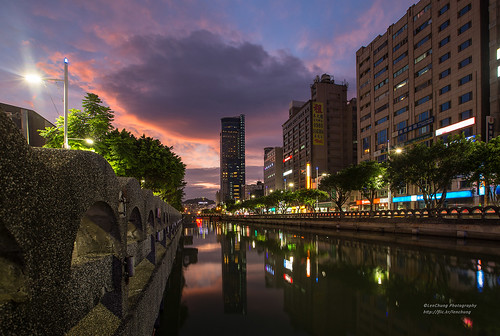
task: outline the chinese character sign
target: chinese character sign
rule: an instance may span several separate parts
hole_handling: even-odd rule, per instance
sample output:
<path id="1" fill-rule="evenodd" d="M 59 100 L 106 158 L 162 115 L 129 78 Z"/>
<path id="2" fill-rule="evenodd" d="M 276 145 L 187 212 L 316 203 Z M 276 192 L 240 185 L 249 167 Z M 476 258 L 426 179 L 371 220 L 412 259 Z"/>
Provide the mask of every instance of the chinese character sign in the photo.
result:
<path id="1" fill-rule="evenodd" d="M 313 108 L 312 115 L 312 135 L 313 145 L 324 145 L 324 114 L 323 103 L 314 102 L 312 108 Z"/>

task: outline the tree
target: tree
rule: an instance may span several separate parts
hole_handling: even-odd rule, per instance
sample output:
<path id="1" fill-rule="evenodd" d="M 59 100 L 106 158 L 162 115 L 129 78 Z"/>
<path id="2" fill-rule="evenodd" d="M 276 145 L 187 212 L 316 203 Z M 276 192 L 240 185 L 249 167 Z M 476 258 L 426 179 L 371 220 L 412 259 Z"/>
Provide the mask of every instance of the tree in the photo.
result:
<path id="1" fill-rule="evenodd" d="M 82 102 L 83 107 L 83 111 L 78 109 L 70 109 L 68 116 L 68 142 L 71 149 L 86 149 L 88 148 L 81 139 L 91 139 L 97 142 L 105 138 L 108 132 L 113 129 L 112 123 L 114 116 L 114 112 L 108 107 L 102 105 L 102 102 L 96 94 L 91 93 L 87 93 Z M 46 145 L 43 147 L 54 148 L 62 148 L 64 140 L 64 116 L 59 116 L 56 121 L 56 127 L 47 127 L 43 130 L 39 131 L 41 136 L 46 139 Z"/>
<path id="2" fill-rule="evenodd" d="M 144 136 L 137 138 L 124 128 L 121 132 L 113 128 L 112 123 L 114 116 L 113 111 L 108 107 L 102 105 L 102 101 L 96 94 L 88 93 L 82 101 L 83 111 L 72 109 L 68 117 L 68 138 L 90 138 L 94 140 L 93 149 L 107 160 L 113 168 L 117 176 L 135 177 L 142 182 L 143 187 L 150 189 L 158 196 L 182 212 L 182 206 L 181 202 L 183 197 L 185 166 L 182 162 L 180 157 L 175 154 L 172 147 L 165 146 L 159 140 Z M 40 131 L 41 135 L 47 139 L 46 147 L 60 148 L 63 144 L 63 133 L 64 117 L 59 117 L 56 122 L 57 126 Z M 71 149 L 86 149 L 82 140 L 70 140 Z"/>
<path id="3" fill-rule="evenodd" d="M 423 194 L 423 198 L 426 208 L 430 209 L 442 206 L 446 198 L 446 194 L 451 183 L 454 179 L 461 175 L 468 175 L 473 169 L 472 161 L 473 143 L 462 135 L 452 137 L 446 142 L 440 139 L 428 146 L 422 143 L 413 146 L 401 154 L 389 156 L 387 173 L 391 185 L 391 189 L 395 190 L 400 188 L 407 184 L 411 184 L 417 186 Z"/>
<path id="4" fill-rule="evenodd" d="M 301 189 L 296 191 L 295 190 L 296 197 L 299 204 L 300 205 L 305 205 L 308 210 L 315 211 L 315 205 L 318 201 L 319 200 L 328 199 L 328 195 L 325 191 L 314 189 Z"/>
<path id="5" fill-rule="evenodd" d="M 500 202 L 499 198 L 495 191 L 495 186 L 500 185 L 500 137 L 495 137 L 487 143 L 479 141 L 475 142 L 472 155 L 473 169 L 467 179 L 472 183 L 478 183 L 478 191 L 481 184 L 485 186 L 485 197 L 484 204 L 487 205 L 491 203 L 498 207 Z"/>
<path id="6" fill-rule="evenodd" d="M 354 167 L 356 177 L 355 179 L 357 184 L 358 184 L 356 189 L 360 191 L 363 196 L 369 200 L 370 204 L 370 212 L 373 211 L 373 203 L 378 191 L 383 188 L 387 185 L 387 180 L 384 178 L 386 173 L 386 169 L 379 163 L 375 161 L 364 161 Z"/>
<path id="7" fill-rule="evenodd" d="M 343 206 L 350 197 L 352 190 L 356 189 L 355 179 L 355 175 L 356 171 L 354 166 L 350 166 L 333 174 L 328 175 L 321 180 L 319 187 L 319 189 L 325 191 L 328 195 L 331 200 L 336 204 L 338 211 L 343 212 Z"/>
<path id="8" fill-rule="evenodd" d="M 87 122 L 89 126 L 89 137 L 95 141 L 100 141 L 105 137 L 107 133 L 114 129 L 112 125 L 112 121 L 114 120 L 114 112 L 108 107 L 102 105 L 102 100 L 96 94 L 92 93 L 87 93 L 82 102 L 84 112 L 88 118 Z"/>

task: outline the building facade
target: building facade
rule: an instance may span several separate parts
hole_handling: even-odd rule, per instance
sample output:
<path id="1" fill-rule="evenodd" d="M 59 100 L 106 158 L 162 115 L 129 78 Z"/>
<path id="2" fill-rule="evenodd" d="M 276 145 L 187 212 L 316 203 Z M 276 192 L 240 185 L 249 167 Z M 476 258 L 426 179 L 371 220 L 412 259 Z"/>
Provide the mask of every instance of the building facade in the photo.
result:
<path id="1" fill-rule="evenodd" d="M 355 140 L 356 128 L 353 127 L 353 106 L 357 104 L 355 98 L 348 106 L 346 84 L 336 84 L 328 74 L 323 74 L 320 79 L 318 75 L 311 86 L 311 99 L 306 102 L 292 101 L 289 110 L 289 118 L 283 125 L 283 177 L 285 189 L 299 189 L 312 187 L 312 180 L 324 173 L 332 173 L 342 169 L 355 162 L 356 158 L 353 153 L 353 144 Z"/>
<path id="2" fill-rule="evenodd" d="M 264 184 L 262 181 L 258 181 L 254 184 L 246 184 L 244 190 L 245 188 L 245 195 L 244 200 L 249 200 L 254 198 L 258 198 L 264 196 Z"/>
<path id="3" fill-rule="evenodd" d="M 225 202 L 229 200 L 244 200 L 245 170 L 245 116 L 241 115 L 237 117 L 229 117 L 221 119 L 220 148 L 220 201 Z"/>
<path id="4" fill-rule="evenodd" d="M 386 32 L 378 36 L 367 46 L 360 48 L 356 54 L 358 113 L 357 125 L 359 138 L 358 149 L 358 162 L 369 160 L 384 162 L 391 151 L 421 142 L 429 145 L 438 138 L 446 139 L 449 135 L 461 132 L 468 136 L 487 140 L 488 123 L 492 123 L 490 116 L 490 98 L 497 100 L 498 93 L 490 94 L 489 35 L 488 0 L 473 1 L 453 0 L 448 1 L 422 0 L 408 9 L 406 14 L 397 22 L 389 27 Z M 400 203 L 393 207 L 417 206 L 415 202 L 419 191 L 410 185 L 395 194 L 394 202 Z M 457 181 L 452 187 L 452 191 L 459 192 L 462 188 L 470 191 L 471 187 Z M 472 198 L 457 200 L 458 204 L 470 204 Z M 447 198 L 452 199 L 454 195 L 466 195 L 449 193 Z M 495 74 L 494 81 L 498 82 Z"/>
<path id="5" fill-rule="evenodd" d="M 284 190 L 283 181 L 283 147 L 265 147 L 264 150 L 264 167 L 263 171 L 264 177 L 264 195 L 267 195 L 271 193 L 276 190 Z"/>
<path id="6" fill-rule="evenodd" d="M 42 147 L 47 142 L 44 138 L 40 136 L 38 130 L 42 130 L 48 127 L 53 127 L 55 126 L 35 111 L 26 109 L 16 106 L 0 103 L 0 109 L 6 113 L 16 125 L 26 140 L 28 144 L 34 147 Z"/>

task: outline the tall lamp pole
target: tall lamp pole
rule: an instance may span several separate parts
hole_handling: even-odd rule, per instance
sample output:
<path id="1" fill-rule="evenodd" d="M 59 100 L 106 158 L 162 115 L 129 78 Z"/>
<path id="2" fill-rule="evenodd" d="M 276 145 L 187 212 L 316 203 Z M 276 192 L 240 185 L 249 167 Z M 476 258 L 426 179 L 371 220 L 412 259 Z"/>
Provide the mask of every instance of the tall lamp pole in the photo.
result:
<path id="1" fill-rule="evenodd" d="M 68 136 L 68 59 L 64 57 L 64 147 L 65 149 L 69 149 Z"/>

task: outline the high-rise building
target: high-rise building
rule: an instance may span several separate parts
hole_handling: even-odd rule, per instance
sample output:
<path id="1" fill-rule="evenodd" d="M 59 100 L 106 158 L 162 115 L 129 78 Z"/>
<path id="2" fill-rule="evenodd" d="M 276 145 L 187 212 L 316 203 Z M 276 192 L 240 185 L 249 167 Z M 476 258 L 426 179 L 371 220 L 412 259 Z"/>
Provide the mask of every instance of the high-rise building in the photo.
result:
<path id="1" fill-rule="evenodd" d="M 447 138 L 450 134 L 463 133 L 468 137 L 479 137 L 487 141 L 493 134 L 486 131 L 494 126 L 494 119 L 490 117 L 490 106 L 498 125 L 499 114 L 497 69 L 500 57 L 489 54 L 497 50 L 500 42 L 496 20 L 498 16 L 498 0 L 451 1 L 423 0 L 409 8 L 404 16 L 366 46 L 359 49 L 356 54 L 358 110 L 358 161 L 375 160 L 382 162 L 387 160 L 388 153 L 392 150 L 421 142 L 429 144 L 439 138 Z M 411 186 L 398 192 L 395 202 L 409 203 L 417 198 L 418 190 Z M 453 192 L 471 188 L 465 183 L 456 182 L 453 186 Z M 460 204 L 471 203 L 471 197 L 467 200 L 459 200 Z M 449 193 L 447 198 L 451 199 L 454 194 Z"/>
<path id="2" fill-rule="evenodd" d="M 267 195 L 276 190 L 283 190 L 283 147 L 265 147 L 264 150 L 264 195 Z"/>
<path id="3" fill-rule="evenodd" d="M 220 148 L 220 199 L 222 203 L 228 200 L 244 200 L 245 170 L 245 116 L 241 115 L 238 117 L 227 117 L 221 119 Z"/>
<path id="4" fill-rule="evenodd" d="M 311 99 L 306 102 L 292 101 L 289 110 L 289 118 L 283 125 L 283 176 L 285 189 L 292 189 L 311 188 L 312 180 L 323 173 L 332 173 L 342 169 L 356 162 L 353 153 L 353 143 L 355 139 L 355 129 L 353 129 L 353 111 L 352 106 L 356 104 L 356 100 L 352 100 L 349 108 L 347 101 L 347 84 L 335 84 L 334 80 L 327 74 L 323 74 L 320 79 L 318 75 L 311 86 Z"/>

